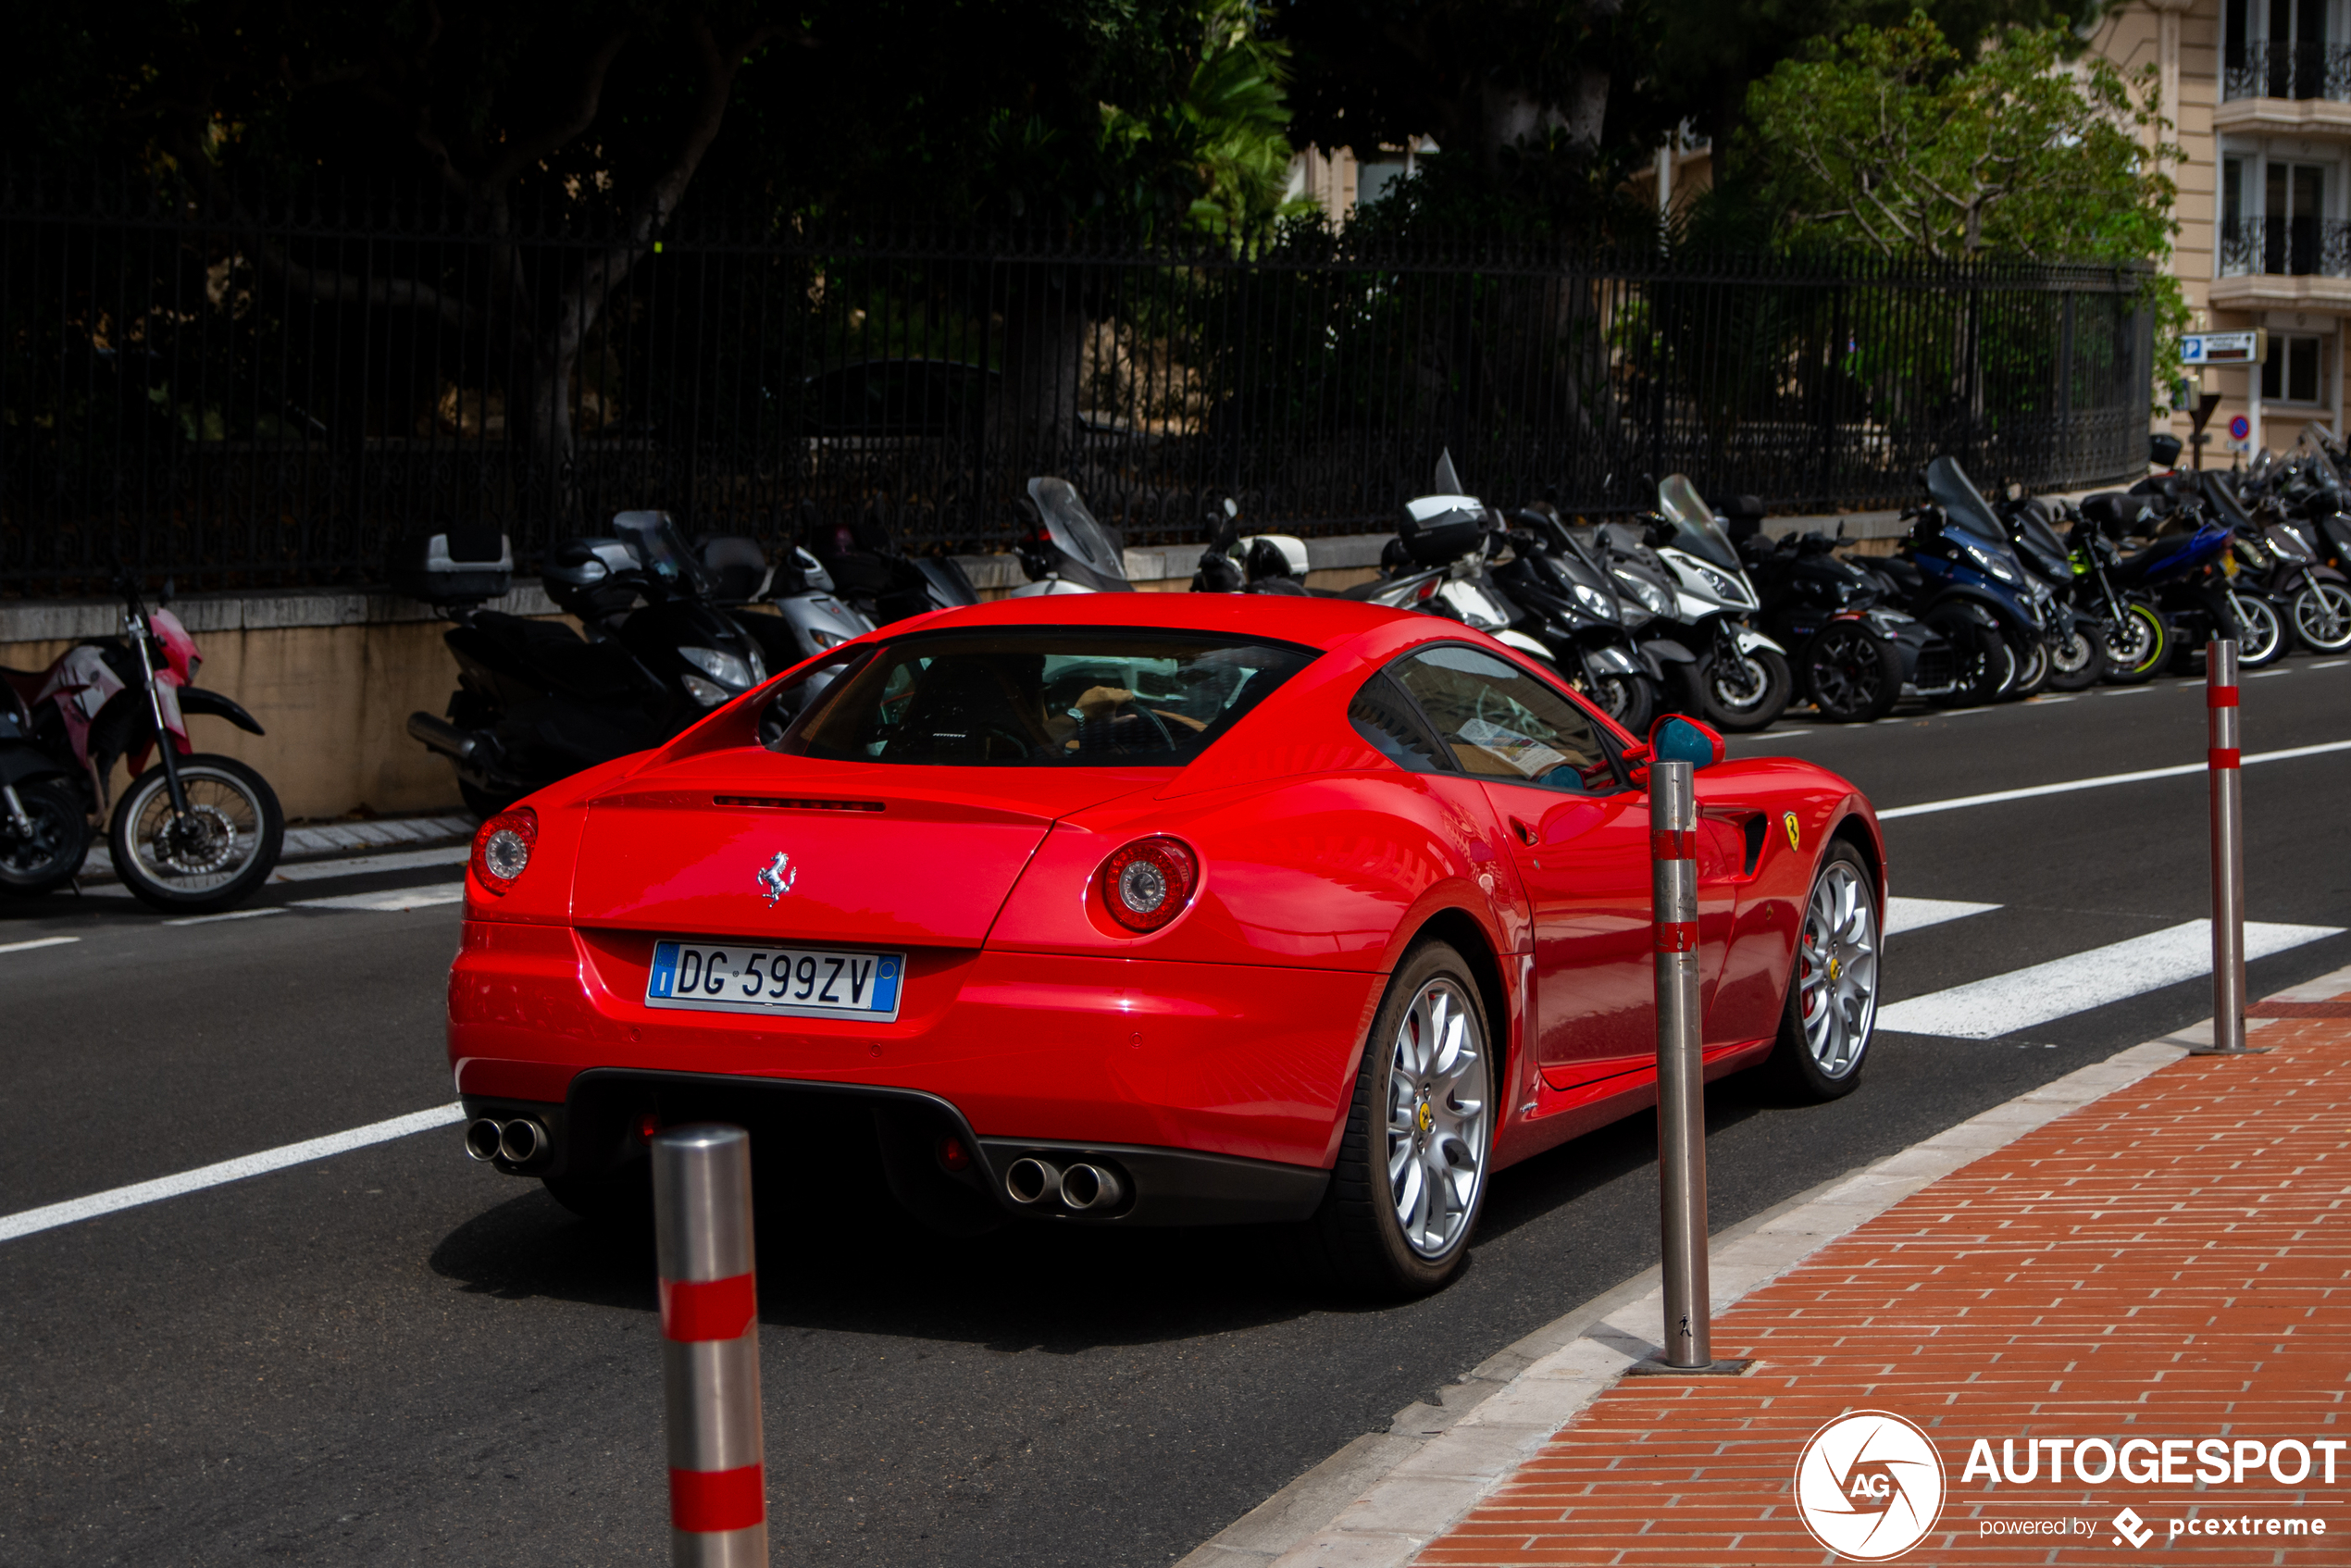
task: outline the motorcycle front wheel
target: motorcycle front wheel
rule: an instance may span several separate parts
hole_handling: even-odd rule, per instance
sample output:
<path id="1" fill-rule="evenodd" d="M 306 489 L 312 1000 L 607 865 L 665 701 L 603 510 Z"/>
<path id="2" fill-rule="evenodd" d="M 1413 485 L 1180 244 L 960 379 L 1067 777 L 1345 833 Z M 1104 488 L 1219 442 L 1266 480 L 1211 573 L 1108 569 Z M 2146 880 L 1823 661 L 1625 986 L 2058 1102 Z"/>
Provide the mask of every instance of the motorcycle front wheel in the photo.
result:
<path id="1" fill-rule="evenodd" d="M 1585 695 L 1610 718 L 1636 737 L 1646 737 L 1658 707 L 1652 682 L 1644 678 L 1609 673 L 1592 678 Z"/>
<path id="2" fill-rule="evenodd" d="M 2291 603 L 2290 611 L 2295 636 L 2312 651 L 2324 653 L 2339 653 L 2351 646 L 2351 590 L 2334 582 L 2307 582 Z"/>
<path id="3" fill-rule="evenodd" d="M 2009 677 L 1997 696 L 2000 702 L 2021 701 L 2036 694 L 2047 685 L 2052 672 L 2052 661 L 2047 644 L 2035 633 L 2020 641 L 2003 637 Z"/>
<path id="4" fill-rule="evenodd" d="M 1699 716 L 1718 730 L 1728 733 L 1749 732 L 1768 728 L 1786 709 L 1793 683 L 1785 660 L 1769 648 L 1758 647 L 1727 663 L 1712 651 L 1699 655 L 1692 673 Z"/>
<path id="5" fill-rule="evenodd" d="M 2065 638 L 2049 650 L 2048 688 L 2061 691 L 2077 691 L 2095 685 L 2104 672 L 2105 661 L 2099 641 L 2076 624 L 2069 629 Z"/>
<path id="6" fill-rule="evenodd" d="M 248 896 L 267 878 L 280 853 L 284 828 L 280 804 L 268 784 L 252 767 L 227 756 L 195 753 L 177 760 L 177 770 L 188 805 L 187 813 L 175 812 L 164 769 L 159 764 L 132 780 L 116 809 L 107 835 L 114 865 L 126 889 L 150 906 L 174 914 L 206 913 L 227 908 Z"/>
<path id="7" fill-rule="evenodd" d="M 15 794 L 26 818 L 23 825 L 0 803 L 0 893 L 30 897 L 44 894 L 72 880 L 86 855 L 91 832 L 79 794 L 66 778 L 53 777 L 28 780 L 16 786 Z"/>
<path id="8" fill-rule="evenodd" d="M 2168 663 L 2172 652 L 2172 632 L 2167 617 L 2153 605 L 2133 600 L 2125 604 L 2123 616 L 2103 628 L 2104 682 L 2119 686 L 2139 685 L 2154 678 Z"/>
<path id="9" fill-rule="evenodd" d="M 2230 600 L 2240 646 L 2240 668 L 2260 668 L 2283 657 L 2286 650 L 2285 624 L 2276 606 L 2265 597 L 2250 593 L 2233 593 Z"/>

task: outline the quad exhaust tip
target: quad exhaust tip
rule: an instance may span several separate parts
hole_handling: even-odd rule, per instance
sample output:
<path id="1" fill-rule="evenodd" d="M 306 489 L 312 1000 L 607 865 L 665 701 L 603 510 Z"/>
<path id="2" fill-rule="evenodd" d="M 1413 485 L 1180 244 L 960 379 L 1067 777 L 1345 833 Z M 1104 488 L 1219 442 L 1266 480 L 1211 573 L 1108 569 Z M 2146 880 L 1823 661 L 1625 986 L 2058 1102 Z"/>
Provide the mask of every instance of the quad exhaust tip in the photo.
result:
<path id="1" fill-rule="evenodd" d="M 1064 1168 L 1039 1156 L 1023 1156 L 1006 1168 L 1005 1191 L 1014 1203 L 1029 1208 L 1056 1200 L 1064 1209 L 1075 1213 L 1105 1213 L 1117 1207 L 1127 1192 L 1124 1179 L 1115 1169 L 1090 1162 L 1076 1162 Z"/>
<path id="2" fill-rule="evenodd" d="M 540 1159 L 552 1150 L 553 1139 L 543 1125 L 532 1118 L 516 1118 L 503 1122 L 489 1116 L 470 1120 L 464 1128 L 464 1144 L 468 1157 L 479 1162 L 503 1161 L 515 1166 L 527 1165 Z"/>

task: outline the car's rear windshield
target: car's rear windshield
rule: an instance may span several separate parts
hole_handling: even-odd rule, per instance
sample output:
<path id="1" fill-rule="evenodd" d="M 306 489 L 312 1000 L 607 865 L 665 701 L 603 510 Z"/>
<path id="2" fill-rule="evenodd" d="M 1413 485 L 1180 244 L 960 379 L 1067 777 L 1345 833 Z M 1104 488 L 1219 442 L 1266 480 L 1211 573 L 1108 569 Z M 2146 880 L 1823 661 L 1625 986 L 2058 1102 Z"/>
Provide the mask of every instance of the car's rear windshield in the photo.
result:
<path id="1" fill-rule="evenodd" d="M 774 749 L 815 758 L 926 765 L 994 766 L 1184 765 L 1200 755 L 1237 721 L 1315 656 L 1313 650 L 1287 643 L 1202 634 L 1091 628 L 922 633 L 888 642 L 831 685 L 791 723 Z"/>

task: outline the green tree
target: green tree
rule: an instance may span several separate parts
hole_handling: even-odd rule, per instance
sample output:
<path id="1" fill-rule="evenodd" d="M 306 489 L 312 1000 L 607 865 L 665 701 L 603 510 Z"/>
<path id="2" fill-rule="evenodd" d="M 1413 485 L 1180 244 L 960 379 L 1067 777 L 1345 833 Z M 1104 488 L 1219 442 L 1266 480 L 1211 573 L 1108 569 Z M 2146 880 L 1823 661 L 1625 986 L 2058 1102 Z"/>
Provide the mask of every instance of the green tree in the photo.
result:
<path id="1" fill-rule="evenodd" d="M 1885 254 L 1956 257 L 1998 255 L 2042 260 L 2133 262 L 2169 256 L 2176 186 L 2159 167 L 2155 143 L 2166 131 L 2152 65 L 2128 74 L 2103 58 L 2067 66 L 2065 37 L 2053 30 L 2018 29 L 2005 32 L 1968 66 L 1923 13 L 1896 27 L 1853 29 L 1822 60 L 1784 61 L 1748 94 L 1750 156 L 1767 161 L 1767 179 L 1794 236 L 1860 244 Z"/>

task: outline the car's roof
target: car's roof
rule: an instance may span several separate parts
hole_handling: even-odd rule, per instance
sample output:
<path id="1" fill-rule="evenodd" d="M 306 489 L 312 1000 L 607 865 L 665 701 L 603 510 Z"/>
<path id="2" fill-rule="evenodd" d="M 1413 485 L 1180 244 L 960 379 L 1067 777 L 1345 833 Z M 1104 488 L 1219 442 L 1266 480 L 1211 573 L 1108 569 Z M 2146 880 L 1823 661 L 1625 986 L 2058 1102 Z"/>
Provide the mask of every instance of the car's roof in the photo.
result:
<path id="1" fill-rule="evenodd" d="M 920 622 L 920 630 L 1001 626 L 1112 626 L 1243 634 L 1330 649 L 1396 623 L 1415 623 L 1435 629 L 1450 624 L 1404 611 L 1347 600 L 1285 595 L 1170 592 L 1058 593 L 1006 599 L 939 613 Z"/>

